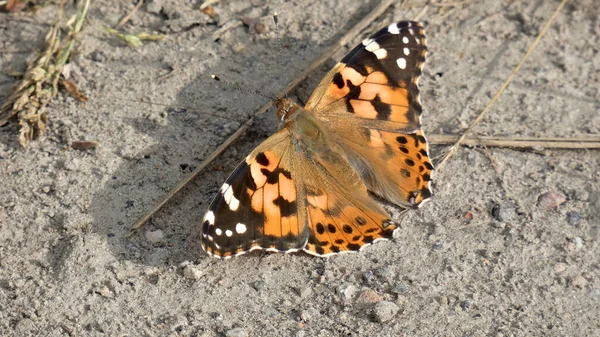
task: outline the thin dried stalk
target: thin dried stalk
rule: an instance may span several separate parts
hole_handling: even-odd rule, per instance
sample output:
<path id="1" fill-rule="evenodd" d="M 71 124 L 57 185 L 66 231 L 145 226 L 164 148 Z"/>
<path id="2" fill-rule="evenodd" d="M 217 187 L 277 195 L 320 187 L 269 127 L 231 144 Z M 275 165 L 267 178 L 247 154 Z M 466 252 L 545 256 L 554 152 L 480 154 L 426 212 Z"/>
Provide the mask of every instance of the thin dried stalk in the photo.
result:
<path id="1" fill-rule="evenodd" d="M 577 137 L 571 138 L 515 137 L 499 137 L 481 136 L 483 137 L 466 136 L 460 144 L 464 146 L 476 146 L 499 147 L 527 149 L 536 149 L 540 148 L 557 149 L 600 149 L 600 137 Z M 431 144 L 443 145 L 454 144 L 460 137 L 460 135 L 442 135 L 436 134 L 427 136 L 428 142 Z"/>

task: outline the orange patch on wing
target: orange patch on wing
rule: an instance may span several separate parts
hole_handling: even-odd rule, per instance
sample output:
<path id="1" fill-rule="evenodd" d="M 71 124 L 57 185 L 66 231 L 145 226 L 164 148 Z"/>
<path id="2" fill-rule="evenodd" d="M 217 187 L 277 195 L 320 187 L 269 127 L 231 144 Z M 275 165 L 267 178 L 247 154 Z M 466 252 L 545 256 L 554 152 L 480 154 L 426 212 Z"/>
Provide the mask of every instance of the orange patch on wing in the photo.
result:
<path id="1" fill-rule="evenodd" d="M 251 199 L 251 206 L 252 210 L 258 213 L 261 213 L 263 208 L 264 201 L 263 199 L 263 195 L 262 191 L 254 191 L 250 189 L 247 189 L 247 193 L 252 196 Z"/>
<path id="2" fill-rule="evenodd" d="M 290 234 L 295 236 L 299 235 L 299 231 L 298 220 L 296 216 L 292 216 L 288 217 L 282 217 L 281 219 L 281 223 L 282 233 L 285 237 L 285 235 L 290 235 Z"/>
<path id="3" fill-rule="evenodd" d="M 264 235 L 282 236 L 281 219 L 281 215 L 279 206 L 275 205 L 274 201 L 278 198 L 279 194 L 278 189 L 278 184 L 267 184 L 263 186 L 264 202 L 264 206 L 263 210 L 265 218 L 264 229 Z"/>
<path id="4" fill-rule="evenodd" d="M 340 73 L 344 80 L 344 84 L 348 80 L 355 86 L 357 86 L 365 82 L 366 77 L 357 72 L 354 68 L 349 67 L 345 67 L 341 69 Z"/>
<path id="5" fill-rule="evenodd" d="M 418 130 L 413 134 L 399 134 L 390 132 L 380 131 L 382 138 L 385 143 L 390 144 L 396 155 L 392 157 L 386 162 L 386 166 L 399 174 L 394 174 L 395 180 L 400 189 L 404 191 L 405 197 L 407 201 L 410 197 L 409 193 L 413 193 L 414 201 L 417 205 L 429 196 L 429 184 L 432 168 L 427 151 L 427 143 L 423 141 L 424 139 L 422 130 Z M 406 143 L 402 144 L 398 142 L 397 137 L 402 137 L 406 139 Z M 410 173 L 408 177 L 400 173 L 404 170 Z M 406 149 L 407 153 L 400 151 L 400 147 Z M 409 161 L 412 165 L 408 165 Z"/>
<path id="6" fill-rule="evenodd" d="M 388 83 L 388 77 L 382 72 L 371 72 L 367 77 L 365 82 L 370 83 L 387 85 Z"/>
<path id="7" fill-rule="evenodd" d="M 359 116 L 360 117 L 371 119 L 376 119 L 378 114 L 374 107 L 369 101 L 359 100 L 349 100 L 350 103 L 354 111 L 355 115 Z"/>
<path id="8" fill-rule="evenodd" d="M 379 96 L 380 101 L 387 104 L 403 106 L 408 107 L 408 93 L 406 89 L 402 88 L 393 88 L 389 86 L 380 84 L 370 83 L 365 83 L 360 86 L 361 91 L 359 98 L 363 100 L 374 100 L 376 96 Z"/>
<path id="9" fill-rule="evenodd" d="M 268 165 L 263 165 L 257 162 L 256 158 L 247 158 L 246 160 L 250 168 L 250 172 L 253 180 L 257 187 L 263 186 L 266 182 L 267 178 L 261 171 L 265 169 L 270 172 L 274 171 L 279 163 L 279 159 L 273 152 L 269 151 L 262 152 L 268 161 Z"/>
<path id="10" fill-rule="evenodd" d="M 296 201 L 296 190 L 294 182 L 290 179 L 287 178 L 283 173 L 279 173 L 279 192 L 280 196 L 286 200 L 291 202 Z"/>
<path id="11" fill-rule="evenodd" d="M 320 209 L 325 209 L 327 206 L 327 195 L 322 195 L 316 196 L 312 195 L 314 196 L 308 196 L 306 197 L 309 204 L 314 207 Z"/>
<path id="12" fill-rule="evenodd" d="M 341 88 L 338 87 L 335 83 L 331 83 L 328 90 L 331 95 L 337 98 L 340 98 L 346 96 L 350 91 L 350 89 L 346 86 L 345 85 Z"/>
<path id="13" fill-rule="evenodd" d="M 393 105 L 391 105 L 391 111 L 390 115 L 389 120 L 395 122 L 399 122 L 407 124 L 409 123 L 409 121 L 406 116 L 406 114 L 408 111 L 408 107 Z"/>

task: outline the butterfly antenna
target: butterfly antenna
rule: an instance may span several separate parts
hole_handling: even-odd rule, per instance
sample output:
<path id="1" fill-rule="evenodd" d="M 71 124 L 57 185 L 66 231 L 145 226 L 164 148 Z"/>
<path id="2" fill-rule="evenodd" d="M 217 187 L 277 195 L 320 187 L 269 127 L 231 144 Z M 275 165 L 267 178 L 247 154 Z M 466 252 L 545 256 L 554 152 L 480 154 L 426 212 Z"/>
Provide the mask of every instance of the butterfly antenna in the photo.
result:
<path id="1" fill-rule="evenodd" d="M 278 99 L 274 96 L 270 96 L 257 91 L 254 91 L 242 88 L 239 86 L 231 82 L 224 80 L 221 79 L 217 76 L 213 74 L 211 77 L 212 78 L 217 81 L 221 82 L 227 85 L 231 86 L 237 90 L 246 93 L 270 99 L 271 100 L 275 101 Z"/>
<path id="2" fill-rule="evenodd" d="M 282 77 L 283 75 L 283 71 L 284 67 L 283 58 L 282 46 L 279 28 L 278 20 L 278 16 L 276 12 L 273 14 L 273 18 L 275 26 L 275 30 L 277 38 L 278 49 L 280 65 L 282 66 Z M 288 97 L 287 92 L 285 95 L 287 99 Z"/>

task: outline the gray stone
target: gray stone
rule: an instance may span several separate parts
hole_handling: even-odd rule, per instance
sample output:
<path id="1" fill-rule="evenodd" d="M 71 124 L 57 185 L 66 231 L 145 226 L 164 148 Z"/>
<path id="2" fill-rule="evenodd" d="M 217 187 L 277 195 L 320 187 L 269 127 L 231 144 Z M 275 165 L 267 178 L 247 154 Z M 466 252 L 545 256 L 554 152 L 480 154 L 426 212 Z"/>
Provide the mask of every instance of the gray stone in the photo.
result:
<path id="1" fill-rule="evenodd" d="M 228 330 L 225 334 L 226 337 L 248 337 L 248 333 L 242 328 L 233 328 L 235 329 Z"/>
<path id="2" fill-rule="evenodd" d="M 373 309 L 373 313 L 375 320 L 382 323 L 388 321 L 394 317 L 398 313 L 399 309 L 397 305 L 392 302 L 386 301 L 382 301 L 377 303 Z"/>

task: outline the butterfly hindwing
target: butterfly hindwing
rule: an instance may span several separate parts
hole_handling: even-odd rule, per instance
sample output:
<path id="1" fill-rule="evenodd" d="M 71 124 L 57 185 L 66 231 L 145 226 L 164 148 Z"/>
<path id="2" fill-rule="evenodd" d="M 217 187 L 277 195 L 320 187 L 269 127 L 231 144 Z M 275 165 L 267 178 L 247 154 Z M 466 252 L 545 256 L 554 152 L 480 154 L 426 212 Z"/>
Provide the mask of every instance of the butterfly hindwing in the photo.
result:
<path id="1" fill-rule="evenodd" d="M 327 164 L 321 157 L 320 162 L 312 162 L 311 169 L 303 172 L 303 184 L 307 210 L 306 214 L 310 232 L 308 241 L 304 251 L 314 255 L 325 256 L 343 252 L 356 251 L 364 246 L 372 243 L 379 239 L 391 237 L 396 226 L 382 208 L 370 198 L 364 185 L 351 182 L 352 175 L 344 174 L 334 174 L 325 168 Z M 338 166 L 346 166 L 348 170 L 352 170 L 350 163 L 344 160 L 344 164 L 337 163 Z"/>

